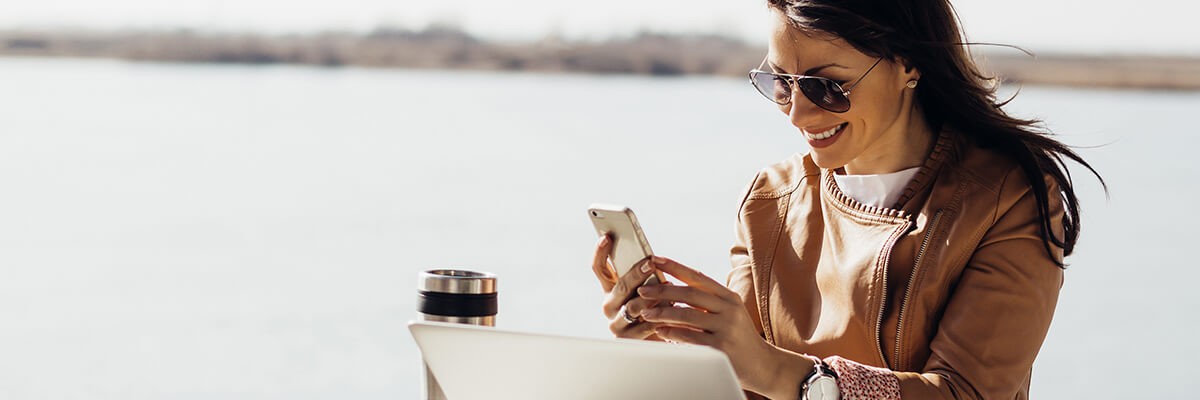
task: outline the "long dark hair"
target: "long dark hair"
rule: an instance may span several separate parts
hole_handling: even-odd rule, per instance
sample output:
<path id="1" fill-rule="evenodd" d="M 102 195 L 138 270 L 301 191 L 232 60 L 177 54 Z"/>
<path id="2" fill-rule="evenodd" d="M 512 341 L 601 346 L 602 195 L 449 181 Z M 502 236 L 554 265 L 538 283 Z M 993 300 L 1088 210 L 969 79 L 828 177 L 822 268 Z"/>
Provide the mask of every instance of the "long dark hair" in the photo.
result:
<path id="1" fill-rule="evenodd" d="M 837 36 L 867 55 L 901 61 L 921 72 L 921 83 L 916 89 L 915 100 L 931 127 L 951 126 L 982 146 L 994 149 L 1012 158 L 1019 164 L 1032 187 L 1038 207 L 1041 233 L 1045 249 L 1060 267 L 1066 267 L 1052 255 L 1051 244 L 1062 248 L 1065 256 L 1072 253 L 1079 234 L 1079 204 L 1064 157 L 1082 165 L 1098 178 L 1107 193 L 1107 185 L 1096 171 L 1068 146 L 1052 138 L 1040 120 L 1014 118 L 1000 108 L 1009 101 L 997 102 L 995 80 L 981 72 L 970 55 L 955 12 L 948 0 L 767 0 L 768 5 L 785 16 L 791 26 L 802 31 Z M 1047 174 L 1058 185 L 1065 213 L 1062 223 L 1063 239 L 1054 234 L 1050 203 L 1051 199 L 1046 179 Z"/>

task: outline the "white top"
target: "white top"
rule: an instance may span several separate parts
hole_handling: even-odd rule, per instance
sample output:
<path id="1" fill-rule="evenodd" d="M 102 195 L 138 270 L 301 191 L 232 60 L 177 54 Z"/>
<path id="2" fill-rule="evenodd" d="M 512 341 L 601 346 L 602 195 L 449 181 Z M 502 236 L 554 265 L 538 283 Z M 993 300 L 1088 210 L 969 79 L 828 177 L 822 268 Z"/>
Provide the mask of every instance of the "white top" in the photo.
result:
<path id="1" fill-rule="evenodd" d="M 843 193 L 865 205 L 886 208 L 893 207 L 907 184 L 917 173 L 920 167 L 911 168 L 892 173 L 872 175 L 853 175 L 833 174 L 836 183 Z"/>

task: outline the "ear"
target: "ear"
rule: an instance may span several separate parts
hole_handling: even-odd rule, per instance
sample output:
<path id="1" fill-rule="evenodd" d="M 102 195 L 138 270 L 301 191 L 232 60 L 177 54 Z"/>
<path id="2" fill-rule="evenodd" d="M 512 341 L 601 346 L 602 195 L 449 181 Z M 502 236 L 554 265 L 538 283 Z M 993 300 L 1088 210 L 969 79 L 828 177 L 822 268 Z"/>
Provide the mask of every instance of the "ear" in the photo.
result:
<path id="1" fill-rule="evenodd" d="M 905 82 L 912 80 L 920 80 L 921 74 L 919 70 L 911 63 L 907 60 L 902 58 L 896 58 L 896 64 L 902 67 L 901 70 L 901 76 Z"/>

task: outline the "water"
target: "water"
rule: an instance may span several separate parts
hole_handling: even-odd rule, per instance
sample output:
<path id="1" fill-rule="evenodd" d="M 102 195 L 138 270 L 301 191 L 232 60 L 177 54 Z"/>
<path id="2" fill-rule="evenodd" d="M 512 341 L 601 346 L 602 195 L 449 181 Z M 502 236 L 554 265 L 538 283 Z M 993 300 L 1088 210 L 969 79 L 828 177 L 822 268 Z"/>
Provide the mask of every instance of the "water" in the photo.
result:
<path id="1" fill-rule="evenodd" d="M 599 307 L 602 295 L 588 264 L 595 237 L 584 211 L 591 202 L 627 203 L 636 209 L 656 252 L 679 259 L 723 281 L 740 191 L 760 168 L 805 148 L 786 120 L 741 79 L 613 77 L 278 67 L 202 66 L 69 60 L 0 59 L 0 324 L 0 398 L 209 399 L 416 398 L 419 356 L 405 325 L 414 315 L 416 272 L 433 267 L 466 266 L 500 275 L 500 328 L 608 338 Z M 1085 212 L 1083 236 L 1069 268 L 1052 328 L 1035 366 L 1032 392 L 1039 398 L 1191 397 L 1199 389 L 1192 360 L 1200 348 L 1189 334 L 1199 326 L 1191 227 L 1200 224 L 1191 204 L 1200 167 L 1194 158 L 1200 93 L 1077 90 L 1025 87 L 1010 109 L 1019 115 L 1043 117 L 1069 144 L 1106 146 L 1081 150 L 1113 186 L 1111 202 L 1082 171 L 1075 171 Z"/>

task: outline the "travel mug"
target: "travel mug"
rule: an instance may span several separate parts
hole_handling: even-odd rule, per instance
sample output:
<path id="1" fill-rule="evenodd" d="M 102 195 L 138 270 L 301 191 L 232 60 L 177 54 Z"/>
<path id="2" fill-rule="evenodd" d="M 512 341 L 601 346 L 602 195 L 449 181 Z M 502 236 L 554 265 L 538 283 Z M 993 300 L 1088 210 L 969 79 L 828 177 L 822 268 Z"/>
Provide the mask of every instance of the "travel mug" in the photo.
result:
<path id="1" fill-rule="evenodd" d="M 497 303 L 496 278 L 494 274 L 466 270 L 446 269 L 435 269 L 419 273 L 417 310 L 419 320 L 487 326 L 494 326 L 498 308 Z M 422 398 L 426 400 L 445 400 L 445 396 L 433 375 L 425 364 L 424 369 L 425 381 Z"/>

